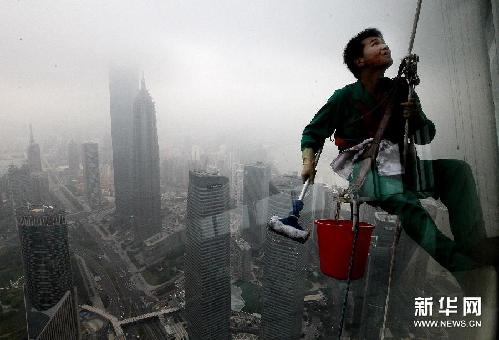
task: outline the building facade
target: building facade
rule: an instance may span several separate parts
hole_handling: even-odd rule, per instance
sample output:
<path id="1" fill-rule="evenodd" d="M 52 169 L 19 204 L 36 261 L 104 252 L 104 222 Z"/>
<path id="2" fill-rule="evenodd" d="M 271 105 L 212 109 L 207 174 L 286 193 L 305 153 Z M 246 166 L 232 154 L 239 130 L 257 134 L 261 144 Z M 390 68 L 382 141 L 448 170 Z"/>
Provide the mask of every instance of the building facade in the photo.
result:
<path id="1" fill-rule="evenodd" d="M 54 307 L 52 315 L 36 340 L 55 340 L 78 339 L 74 337 L 79 335 L 79 323 L 77 311 L 75 307 L 77 302 L 73 300 L 76 294 L 72 294 L 68 290 Z"/>
<path id="2" fill-rule="evenodd" d="M 262 314 L 262 326 L 261 330 L 263 339 L 299 339 L 301 335 L 304 304 L 304 283 L 305 279 L 304 262 L 304 245 L 268 230 L 266 239 L 263 271 Z"/>
<path id="3" fill-rule="evenodd" d="M 129 68 L 116 66 L 111 69 L 109 76 L 110 104 L 112 146 L 113 150 L 113 162 L 116 210 L 116 216 L 127 220 L 132 213 L 131 211 L 133 206 L 131 180 L 132 145 L 133 135 L 133 103 L 138 91 L 139 82 L 137 70 Z"/>
<path id="4" fill-rule="evenodd" d="M 156 115 L 154 103 L 146 87 L 144 78 L 142 80 L 140 90 L 135 99 L 133 106 L 133 132 L 131 182 L 132 188 L 132 210 L 138 228 L 136 232 L 136 236 L 143 240 L 148 238 L 161 230 L 161 212 L 160 179 L 159 150 L 156 123 Z"/>
<path id="5" fill-rule="evenodd" d="M 305 256 L 305 245 L 267 230 L 264 252 L 262 307 L 262 322 L 261 335 L 263 339 L 299 339 L 301 335 L 304 304 L 304 289 L 305 273 L 304 268 Z M 302 183 L 299 177 L 292 176 L 283 176 L 273 179 L 271 186 L 271 195 L 269 199 L 269 215 L 276 215 L 282 217 L 288 216 L 291 209 L 292 200 L 297 198 Z M 303 224 L 301 218 L 299 223 Z"/>
<path id="6" fill-rule="evenodd" d="M 229 198 L 229 180 L 225 177 L 204 172 L 194 172 L 190 171 L 189 176 L 185 262 L 185 282 L 186 316 L 188 323 L 189 338 L 194 340 L 203 339 L 230 339 L 231 292 L 230 281 L 230 261 Z"/>
<path id="7" fill-rule="evenodd" d="M 239 280 L 250 281 L 252 278 L 252 270 L 251 249 L 250 245 L 242 238 L 231 237 L 230 248 L 231 255 L 230 259 L 231 265 L 231 280 Z"/>
<path id="8" fill-rule="evenodd" d="M 25 283 L 24 290 L 28 333 L 29 339 L 37 339 L 43 330 L 54 317 L 60 318 L 60 308 L 67 309 L 69 303 L 72 316 L 70 325 L 63 326 L 74 329 L 70 337 L 52 338 L 56 340 L 72 338 L 79 339 L 78 320 L 76 309 L 75 297 L 73 296 L 66 302 L 67 294 L 74 294 L 65 213 L 46 206 L 34 207 L 24 207 L 16 210 L 16 219 L 20 241 L 23 260 Z"/>
<path id="9" fill-rule="evenodd" d="M 88 202 L 91 207 L 96 207 L 100 205 L 102 201 L 102 196 L 101 192 L 100 179 L 99 163 L 98 144 L 96 143 L 89 142 L 82 144 L 82 153 L 83 174 L 86 194 Z"/>

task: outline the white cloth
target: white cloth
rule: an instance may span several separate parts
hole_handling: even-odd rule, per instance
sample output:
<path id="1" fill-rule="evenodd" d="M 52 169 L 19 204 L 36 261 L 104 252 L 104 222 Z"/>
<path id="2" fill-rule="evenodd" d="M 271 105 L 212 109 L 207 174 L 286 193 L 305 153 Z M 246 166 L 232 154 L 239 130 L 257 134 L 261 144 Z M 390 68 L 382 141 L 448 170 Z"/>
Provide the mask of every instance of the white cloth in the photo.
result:
<path id="1" fill-rule="evenodd" d="M 376 164 L 379 175 L 384 176 L 391 176 L 403 174 L 403 170 L 400 161 L 399 145 L 383 139 L 380 142 L 378 153 L 376 159 Z M 331 168 L 340 176 L 348 180 L 352 173 L 354 164 L 372 144 L 374 138 L 370 138 L 342 152 L 335 158 L 331 164 Z"/>

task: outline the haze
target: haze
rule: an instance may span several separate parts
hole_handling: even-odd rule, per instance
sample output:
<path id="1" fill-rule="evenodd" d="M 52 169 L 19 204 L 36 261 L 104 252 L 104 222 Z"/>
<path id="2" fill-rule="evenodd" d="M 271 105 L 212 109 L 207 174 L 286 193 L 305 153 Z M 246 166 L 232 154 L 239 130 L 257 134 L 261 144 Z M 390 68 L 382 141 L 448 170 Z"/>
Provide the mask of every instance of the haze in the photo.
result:
<path id="1" fill-rule="evenodd" d="M 355 80 L 342 63 L 341 55 L 343 47 L 350 37 L 365 27 L 379 27 L 389 44 L 396 65 L 406 52 L 416 1 L 232 1 L 28 1 L 1 2 L 0 38 L 3 43 L 0 61 L 2 80 L 0 84 L 0 143 L 5 147 L 24 150 L 28 137 L 28 124 L 32 123 L 35 136 L 42 146 L 57 140 L 93 140 L 103 143 L 110 141 L 108 70 L 112 63 L 134 64 L 144 73 L 150 92 L 156 103 L 159 142 L 163 154 L 187 135 L 200 141 L 216 137 L 245 139 L 266 145 L 282 171 L 296 171 L 299 167 L 299 142 L 302 129 L 335 89 Z M 441 30 L 433 30 L 440 20 L 431 15 L 433 3 L 424 4 L 414 51 L 422 55 L 421 68 L 423 83 L 419 90 L 423 100 L 433 90 L 430 80 L 441 59 L 433 43 Z M 396 69 L 395 65 L 388 74 L 392 77 Z M 335 148 L 330 147 L 331 158 Z"/>

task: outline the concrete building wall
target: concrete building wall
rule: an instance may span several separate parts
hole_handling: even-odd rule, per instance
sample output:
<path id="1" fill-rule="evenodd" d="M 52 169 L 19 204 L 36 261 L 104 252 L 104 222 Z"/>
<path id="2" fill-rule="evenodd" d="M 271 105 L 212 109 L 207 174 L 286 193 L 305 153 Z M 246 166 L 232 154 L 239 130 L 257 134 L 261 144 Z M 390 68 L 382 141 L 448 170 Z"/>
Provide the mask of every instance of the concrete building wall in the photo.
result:
<path id="1" fill-rule="evenodd" d="M 498 235 L 499 228 L 497 224 L 499 220 L 498 177 L 499 154 L 497 140 L 497 133 L 495 117 L 495 109 L 492 92 L 489 53 L 487 46 L 486 31 L 487 17 L 490 13 L 490 2 L 485 0 L 481 1 L 442 1 L 442 8 L 445 13 L 443 26 L 448 30 L 448 44 L 450 83 L 453 95 L 451 99 L 459 149 L 462 158 L 469 163 L 473 170 L 476 180 L 488 233 Z"/>
<path id="2" fill-rule="evenodd" d="M 425 112 L 435 123 L 437 132 L 434 140 L 425 152 L 419 153 L 425 158 L 454 158 L 466 161 L 472 167 L 480 198 L 488 235 L 493 236 L 499 235 L 499 227 L 497 223 L 499 219 L 499 182 L 498 178 L 499 156 L 496 115 L 498 108 L 496 87 L 498 82 L 497 61 L 497 1 L 485 0 L 470 1 L 464 0 L 442 0 L 424 3 L 415 44 L 414 52 L 420 55 L 420 70 L 421 83 L 417 88 Z"/>

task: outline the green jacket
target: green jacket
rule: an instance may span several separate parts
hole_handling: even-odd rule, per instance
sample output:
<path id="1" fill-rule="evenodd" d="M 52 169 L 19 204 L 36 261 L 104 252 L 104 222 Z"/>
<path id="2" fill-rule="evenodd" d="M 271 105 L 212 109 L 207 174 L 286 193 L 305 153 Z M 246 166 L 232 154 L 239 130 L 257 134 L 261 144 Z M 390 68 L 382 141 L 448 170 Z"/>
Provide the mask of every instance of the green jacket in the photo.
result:
<path id="1" fill-rule="evenodd" d="M 301 142 L 301 149 L 309 147 L 316 151 L 323 146 L 325 139 L 330 137 L 334 134 L 335 143 L 341 151 L 359 143 L 366 139 L 374 136 L 378 128 L 381 119 L 384 114 L 384 108 L 383 103 L 387 101 L 382 96 L 378 100 L 365 90 L 361 82 L 357 81 L 334 92 L 327 102 L 317 113 L 303 131 Z M 395 103 L 391 118 L 383 138 L 396 143 L 402 143 L 404 131 L 404 120 L 400 103 L 407 101 L 408 88 L 406 82 L 402 81 L 394 99 Z M 418 115 L 411 117 L 409 124 L 410 132 L 417 144 L 429 144 L 435 135 L 435 125 L 420 111 Z M 388 78 L 383 78 L 380 83 L 383 94 L 388 94 L 395 81 Z"/>

